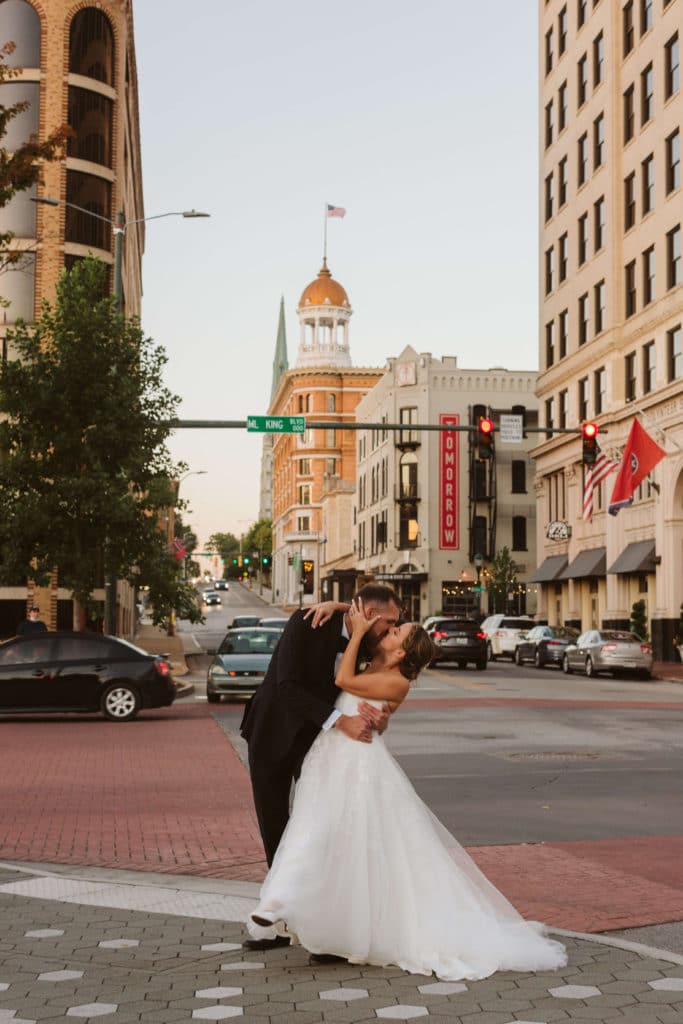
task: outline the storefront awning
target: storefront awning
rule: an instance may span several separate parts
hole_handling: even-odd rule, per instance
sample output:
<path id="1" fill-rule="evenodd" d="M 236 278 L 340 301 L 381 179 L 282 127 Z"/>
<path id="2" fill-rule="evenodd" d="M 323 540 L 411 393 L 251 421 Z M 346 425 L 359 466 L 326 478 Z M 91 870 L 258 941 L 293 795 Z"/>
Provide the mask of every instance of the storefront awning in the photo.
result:
<path id="1" fill-rule="evenodd" d="M 424 582 L 428 579 L 428 573 L 413 572 L 415 573 L 379 573 L 374 576 L 375 580 L 383 582 L 405 582 L 409 581 Z"/>
<path id="2" fill-rule="evenodd" d="M 629 543 L 609 569 L 608 574 L 627 574 L 650 573 L 655 572 L 655 540 L 647 540 L 639 542 Z"/>
<path id="3" fill-rule="evenodd" d="M 606 573 L 606 547 L 600 547 L 581 552 L 569 565 L 561 575 L 559 579 L 574 579 L 594 577 L 604 577 Z"/>
<path id="4" fill-rule="evenodd" d="M 529 582 L 550 582 L 556 580 L 567 566 L 568 560 L 566 555 L 548 556 L 530 578 Z"/>

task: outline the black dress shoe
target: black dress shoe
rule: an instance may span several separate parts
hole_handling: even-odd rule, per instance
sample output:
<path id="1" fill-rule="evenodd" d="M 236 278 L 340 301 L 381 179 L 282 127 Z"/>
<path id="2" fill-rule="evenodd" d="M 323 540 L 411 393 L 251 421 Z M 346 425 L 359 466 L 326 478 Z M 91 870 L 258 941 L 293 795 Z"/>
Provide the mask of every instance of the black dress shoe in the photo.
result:
<path id="1" fill-rule="evenodd" d="M 332 954 L 321 954 L 311 953 L 309 959 L 311 964 L 317 964 L 322 965 L 329 964 L 348 963 L 348 960 L 344 957 Z"/>
<path id="2" fill-rule="evenodd" d="M 275 938 L 269 939 L 248 939 L 243 942 L 243 948 L 254 951 L 263 951 L 291 945 L 289 937 L 281 936 L 276 936 Z"/>

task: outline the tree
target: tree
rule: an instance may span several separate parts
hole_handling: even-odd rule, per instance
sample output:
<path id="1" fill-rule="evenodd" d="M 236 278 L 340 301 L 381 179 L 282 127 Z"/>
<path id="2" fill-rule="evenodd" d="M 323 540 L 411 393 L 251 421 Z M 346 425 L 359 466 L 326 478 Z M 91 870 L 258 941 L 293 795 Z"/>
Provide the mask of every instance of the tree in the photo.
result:
<path id="1" fill-rule="evenodd" d="M 643 641 L 647 641 L 649 638 L 647 623 L 646 604 L 644 600 L 639 600 L 633 603 L 631 612 L 630 627 L 631 631 Z"/>
<path id="2" fill-rule="evenodd" d="M 223 573 L 224 577 L 235 578 L 238 574 L 236 566 L 233 572 L 233 558 L 237 558 L 240 553 L 240 541 L 236 536 L 229 532 L 216 532 L 211 535 L 208 540 L 206 546 L 207 551 L 214 551 L 223 561 Z"/>
<path id="3" fill-rule="evenodd" d="M 10 153 L 6 148 L 0 146 L 0 208 L 4 207 L 19 193 L 27 190 L 40 180 L 41 162 L 62 158 L 67 140 L 74 132 L 66 125 L 57 129 L 41 142 L 33 137 Z M 9 248 L 14 233 L 0 230 L 0 271 L 7 269 L 21 258 L 22 252 Z M 29 104 L 26 100 L 7 107 L 0 103 L 0 141 L 5 137 L 9 123 L 27 109 Z M 6 61 L 15 49 L 15 43 L 7 42 L 0 47 L 0 85 L 20 75 L 20 69 L 8 67 Z"/>
<path id="4" fill-rule="evenodd" d="M 270 519 L 260 519 L 251 525 L 243 541 L 243 550 L 251 557 L 254 552 L 258 552 L 260 556 L 270 558 L 272 551 L 272 524 Z"/>
<path id="5" fill-rule="evenodd" d="M 517 577 L 520 571 L 520 567 L 511 556 L 508 547 L 504 546 L 496 555 L 489 565 L 489 582 L 490 612 L 507 611 L 508 595 L 517 585 Z"/>
<path id="6" fill-rule="evenodd" d="M 173 483 L 184 467 L 173 464 L 166 443 L 179 401 L 163 384 L 162 372 L 167 360 L 164 351 L 143 334 L 137 319 L 127 319 L 116 311 L 113 298 L 102 298 L 104 265 L 89 257 L 61 275 L 54 304 L 45 303 L 34 326 L 19 321 L 9 335 L 18 357 L 0 367 L 0 412 L 5 415 L 0 430 L 0 578 L 13 581 L 31 576 L 42 584 L 57 565 L 61 585 L 69 589 L 82 606 L 92 607 L 92 591 L 102 583 L 103 573 L 126 578 L 135 566 L 140 572 L 134 581 L 150 585 L 150 599 L 156 610 L 182 606 L 184 592 L 177 562 L 168 549 L 168 538 L 159 525 L 159 512 L 173 506 L 177 495 Z"/>

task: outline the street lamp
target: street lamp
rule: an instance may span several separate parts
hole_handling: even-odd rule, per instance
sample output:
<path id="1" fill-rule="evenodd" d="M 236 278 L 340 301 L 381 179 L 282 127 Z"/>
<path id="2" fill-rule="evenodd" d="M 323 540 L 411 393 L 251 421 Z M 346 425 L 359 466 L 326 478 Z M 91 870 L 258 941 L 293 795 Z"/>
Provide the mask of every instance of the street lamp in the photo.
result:
<path id="1" fill-rule="evenodd" d="M 30 197 L 34 203 L 55 207 L 62 205 L 72 208 L 110 225 L 114 235 L 114 271 L 113 294 L 116 312 L 121 312 L 123 291 L 122 276 L 123 237 L 128 227 L 151 220 L 174 216 L 180 216 L 184 218 L 207 218 L 210 214 L 194 210 L 186 211 L 174 211 L 135 220 L 126 223 L 123 211 L 117 212 L 115 221 L 74 203 L 48 196 Z M 104 631 L 112 636 L 117 634 L 116 600 L 117 581 L 115 575 L 106 575 L 105 586 Z M 108 542 L 105 537 L 105 547 Z"/>

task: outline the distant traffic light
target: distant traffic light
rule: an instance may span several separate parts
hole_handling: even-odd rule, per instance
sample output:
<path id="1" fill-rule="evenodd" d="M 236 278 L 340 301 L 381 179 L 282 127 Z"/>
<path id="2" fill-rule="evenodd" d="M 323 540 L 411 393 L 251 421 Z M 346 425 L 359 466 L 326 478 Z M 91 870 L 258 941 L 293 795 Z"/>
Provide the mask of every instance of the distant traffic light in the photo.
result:
<path id="1" fill-rule="evenodd" d="M 237 557 L 233 557 L 232 562 L 233 566 L 237 566 L 238 565 L 238 561 Z"/>
<path id="2" fill-rule="evenodd" d="M 582 460 L 584 465 L 591 466 L 596 462 L 598 451 L 597 436 L 599 428 L 597 424 L 593 422 L 584 422 L 581 427 L 582 435 Z"/>
<path id="3" fill-rule="evenodd" d="M 486 461 L 492 459 L 494 450 L 494 425 L 491 419 L 484 417 L 480 417 L 477 429 L 477 456 L 480 461 Z"/>
<path id="4" fill-rule="evenodd" d="M 244 557 L 243 560 L 243 564 L 246 566 L 248 566 L 250 561 L 249 557 Z"/>
<path id="5" fill-rule="evenodd" d="M 269 561 L 269 558 L 266 556 L 265 555 L 262 559 L 262 565 L 267 565 Z"/>

